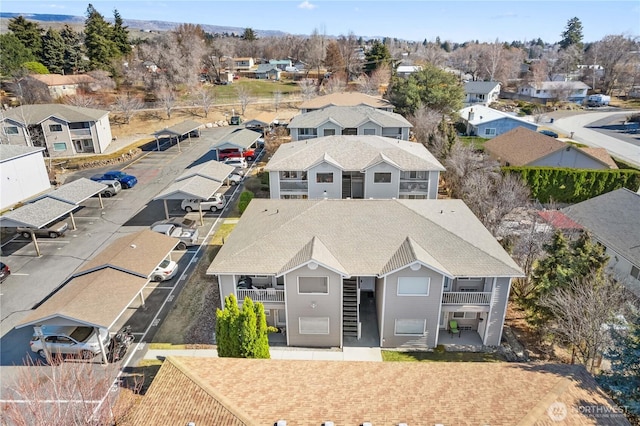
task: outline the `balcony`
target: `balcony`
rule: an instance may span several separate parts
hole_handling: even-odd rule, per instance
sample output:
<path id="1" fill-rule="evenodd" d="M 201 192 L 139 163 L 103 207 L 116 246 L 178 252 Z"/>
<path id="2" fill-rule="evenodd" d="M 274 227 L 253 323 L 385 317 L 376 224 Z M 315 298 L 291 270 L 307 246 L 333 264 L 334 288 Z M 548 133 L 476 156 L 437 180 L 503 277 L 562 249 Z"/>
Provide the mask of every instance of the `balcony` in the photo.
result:
<path id="1" fill-rule="evenodd" d="M 280 179 L 280 191 L 283 192 L 304 192 L 304 193 L 308 192 L 308 180 L 286 180 Z"/>
<path id="2" fill-rule="evenodd" d="M 284 290 L 277 290 L 273 288 L 269 288 L 265 289 L 237 289 L 237 297 L 238 301 L 242 301 L 248 296 L 252 301 L 265 303 L 266 302 L 280 302 L 284 303 Z"/>
<path id="3" fill-rule="evenodd" d="M 91 130 L 90 128 L 86 128 L 84 129 L 70 129 L 69 131 L 72 138 L 82 137 L 87 136 L 91 137 Z"/>
<path id="4" fill-rule="evenodd" d="M 491 300 L 491 292 L 443 292 L 442 304 L 450 304 L 473 305 L 489 305 Z"/>

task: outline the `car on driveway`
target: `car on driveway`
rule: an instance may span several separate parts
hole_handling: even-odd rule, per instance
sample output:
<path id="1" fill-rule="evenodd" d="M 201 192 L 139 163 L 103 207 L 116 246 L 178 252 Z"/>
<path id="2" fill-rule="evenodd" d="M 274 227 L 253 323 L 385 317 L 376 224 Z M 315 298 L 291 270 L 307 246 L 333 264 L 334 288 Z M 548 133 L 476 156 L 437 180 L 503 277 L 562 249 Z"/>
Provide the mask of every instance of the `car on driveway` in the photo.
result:
<path id="1" fill-rule="evenodd" d="M 245 170 L 248 166 L 248 165 L 247 161 L 243 158 L 236 157 L 238 158 L 228 158 L 223 162 L 226 164 L 235 167 L 235 169 L 233 173 L 243 176 L 245 175 Z"/>
<path id="2" fill-rule="evenodd" d="M 11 272 L 10 273 L 10 268 L 5 264 L 1 262 L 0 263 L 0 283 L 7 279 Z"/>
<path id="3" fill-rule="evenodd" d="M 187 229 L 193 229 L 197 228 L 198 224 L 197 224 L 196 220 L 185 218 L 187 217 L 173 217 L 173 218 L 161 220 L 153 223 L 151 226 L 152 228 L 158 225 L 165 224 L 172 224 L 179 227 Z"/>
<path id="4" fill-rule="evenodd" d="M 178 266 L 176 262 L 171 260 L 165 259 L 156 267 L 154 271 L 151 275 L 150 279 L 155 282 L 159 282 L 168 280 L 174 277 L 178 270 Z"/>
<path id="5" fill-rule="evenodd" d="M 539 133 L 555 138 L 558 138 L 559 134 L 550 130 L 540 130 Z"/>
<path id="6" fill-rule="evenodd" d="M 230 186 L 234 186 L 239 184 L 242 180 L 243 177 L 240 175 L 234 172 L 233 173 L 229 175 L 227 179 Z"/>
<path id="7" fill-rule="evenodd" d="M 61 221 L 49 226 L 37 229 L 33 228 L 23 227 L 17 227 L 17 233 L 21 234 L 25 238 L 31 239 L 31 232 L 37 237 L 43 237 L 56 238 L 61 236 L 68 230 L 69 226 L 66 221 Z"/>
<path id="8" fill-rule="evenodd" d="M 117 170 L 113 170 L 104 173 L 92 176 L 91 180 L 97 181 L 112 180 L 116 180 L 120 182 L 122 188 L 126 189 L 131 188 L 137 184 L 137 179 L 136 177 Z"/>
<path id="9" fill-rule="evenodd" d="M 243 158 L 248 161 L 252 161 L 256 156 L 254 149 L 250 149 L 239 151 L 241 150 L 230 148 L 232 149 L 223 149 L 218 151 L 218 160 L 222 161 L 228 158 Z"/>
<path id="10" fill-rule="evenodd" d="M 187 212 L 195 211 L 201 209 L 204 211 L 208 210 L 212 212 L 223 209 L 225 205 L 225 198 L 223 194 L 217 193 L 211 198 L 207 200 L 197 199 L 184 199 L 181 204 L 181 208 Z"/>
<path id="11" fill-rule="evenodd" d="M 119 181 L 115 180 L 103 180 L 98 182 L 108 186 L 101 192 L 100 191 L 100 195 L 107 198 L 114 196 L 122 189 L 122 187 Z"/>
<path id="12" fill-rule="evenodd" d="M 75 355 L 85 359 L 91 359 L 101 352 L 100 344 L 98 338 L 102 341 L 105 349 L 108 347 L 110 339 L 109 331 L 104 328 L 99 328 L 99 337 L 93 327 L 60 326 L 41 326 L 43 336 L 33 335 L 30 342 L 31 351 L 36 353 L 44 359 L 46 359 L 45 346 L 53 356 L 66 354 Z"/>
<path id="13" fill-rule="evenodd" d="M 177 244 L 176 249 L 181 250 L 185 249 L 189 246 L 196 245 L 198 242 L 198 238 L 199 234 L 197 229 L 182 228 L 173 224 L 159 224 L 151 227 L 152 231 L 158 232 L 171 237 L 177 238 L 181 241 Z"/>

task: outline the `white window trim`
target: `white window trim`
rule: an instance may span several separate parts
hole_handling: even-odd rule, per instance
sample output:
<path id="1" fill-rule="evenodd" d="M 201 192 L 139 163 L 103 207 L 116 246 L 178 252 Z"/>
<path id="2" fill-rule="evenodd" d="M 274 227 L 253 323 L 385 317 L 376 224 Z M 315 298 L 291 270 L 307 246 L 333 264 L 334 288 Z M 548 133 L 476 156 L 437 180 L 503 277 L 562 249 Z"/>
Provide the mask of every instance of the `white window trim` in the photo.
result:
<path id="1" fill-rule="evenodd" d="M 411 297 L 428 297 L 430 293 L 430 277 L 399 277 L 398 280 L 396 290 L 396 295 L 400 297 L 408 296 Z M 404 279 L 408 279 L 406 278 L 415 279 L 426 279 L 427 288 L 426 290 L 426 294 L 422 293 L 402 293 L 400 292 L 401 280 Z"/>
<path id="2" fill-rule="evenodd" d="M 393 180 L 393 176 L 391 172 L 374 172 L 373 177 L 373 183 L 376 184 L 391 184 Z M 387 174 L 390 176 L 390 180 L 387 182 L 377 182 L 376 179 L 376 174 Z"/>
<path id="3" fill-rule="evenodd" d="M 329 295 L 329 277 L 327 276 L 300 276 L 298 277 L 297 278 L 297 291 L 298 295 Z M 327 288 L 327 292 L 323 293 L 318 293 L 300 292 L 300 278 L 324 278 L 326 282 Z"/>
<path id="4" fill-rule="evenodd" d="M 394 335 L 397 336 L 422 336 L 426 335 L 427 331 L 426 326 L 427 326 L 426 321 L 426 319 L 417 318 L 415 319 L 396 318 L 394 321 Z M 402 321 L 404 320 L 419 321 L 419 320 L 423 321 L 423 329 L 422 333 L 398 333 L 397 330 L 398 321 Z"/>
<path id="5" fill-rule="evenodd" d="M 496 135 L 496 128 L 485 128 L 484 136 L 489 136 Z"/>
<path id="6" fill-rule="evenodd" d="M 328 335 L 330 332 L 330 318 L 328 317 L 299 317 L 299 334 L 304 335 Z M 326 320 L 326 332 L 303 332 L 302 328 L 302 324 L 303 320 L 316 320 L 314 321 L 322 320 Z"/>

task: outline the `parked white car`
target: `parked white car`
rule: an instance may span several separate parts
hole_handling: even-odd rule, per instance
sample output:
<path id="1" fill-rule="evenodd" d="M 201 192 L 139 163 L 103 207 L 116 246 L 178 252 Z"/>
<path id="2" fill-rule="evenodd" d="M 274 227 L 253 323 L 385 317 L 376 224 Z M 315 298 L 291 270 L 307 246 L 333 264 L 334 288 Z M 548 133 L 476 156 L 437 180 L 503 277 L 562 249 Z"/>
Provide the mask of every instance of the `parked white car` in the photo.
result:
<path id="1" fill-rule="evenodd" d="M 211 198 L 207 200 L 195 199 L 187 199 L 183 200 L 181 204 L 181 208 L 187 212 L 189 212 L 197 210 L 202 209 L 203 211 L 208 210 L 212 212 L 223 209 L 226 203 L 224 195 L 220 193 L 217 193 Z"/>
<path id="2" fill-rule="evenodd" d="M 243 158 L 239 157 L 229 157 L 223 162 L 226 164 L 234 167 L 237 169 L 233 172 L 240 175 L 240 176 L 244 176 L 245 174 L 245 170 L 248 166 L 248 165 L 247 161 Z"/>
<path id="3" fill-rule="evenodd" d="M 37 353 L 41 358 L 46 359 L 45 347 L 43 345 L 43 340 L 49 352 L 52 356 L 67 354 L 75 355 L 85 359 L 90 359 L 101 352 L 100 344 L 96 333 L 92 327 L 58 326 L 41 326 L 43 337 L 34 334 L 31 339 L 30 345 L 31 351 Z M 108 347 L 110 339 L 109 330 L 100 327 L 99 332 L 99 337 L 103 344 L 105 351 Z"/>
<path id="4" fill-rule="evenodd" d="M 227 179 L 230 186 L 234 186 L 239 184 L 242 180 L 243 177 L 235 172 L 230 175 L 229 175 Z"/>
<path id="5" fill-rule="evenodd" d="M 178 270 L 178 266 L 176 262 L 171 260 L 165 259 L 156 267 L 154 271 L 151 275 L 151 280 L 155 282 L 159 282 L 168 280 L 174 277 Z"/>
<path id="6" fill-rule="evenodd" d="M 159 224 L 151 227 L 151 230 L 176 238 L 180 239 L 180 243 L 175 248 L 179 250 L 184 250 L 188 246 L 196 245 L 198 242 L 198 238 L 199 234 L 197 229 L 182 228 L 173 224 L 165 223 L 167 224 Z"/>
<path id="7" fill-rule="evenodd" d="M 104 190 L 100 192 L 100 195 L 107 198 L 114 196 L 122 189 L 122 187 L 119 181 L 115 180 L 103 180 L 98 182 L 108 186 Z"/>

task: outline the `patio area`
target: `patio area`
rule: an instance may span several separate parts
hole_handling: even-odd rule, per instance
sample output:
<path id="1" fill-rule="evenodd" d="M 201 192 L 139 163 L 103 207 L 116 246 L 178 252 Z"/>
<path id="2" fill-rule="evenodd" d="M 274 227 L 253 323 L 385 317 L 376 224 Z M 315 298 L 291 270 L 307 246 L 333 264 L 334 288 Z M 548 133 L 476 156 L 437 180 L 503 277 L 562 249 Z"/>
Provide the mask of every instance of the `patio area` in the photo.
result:
<path id="1" fill-rule="evenodd" d="M 460 335 L 453 335 L 448 332 L 448 330 L 439 330 L 437 345 L 443 345 L 447 351 L 481 351 L 483 347 L 482 339 L 476 330 L 461 330 Z"/>

